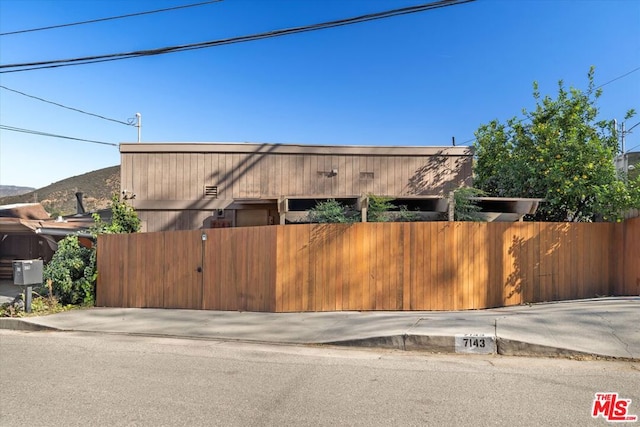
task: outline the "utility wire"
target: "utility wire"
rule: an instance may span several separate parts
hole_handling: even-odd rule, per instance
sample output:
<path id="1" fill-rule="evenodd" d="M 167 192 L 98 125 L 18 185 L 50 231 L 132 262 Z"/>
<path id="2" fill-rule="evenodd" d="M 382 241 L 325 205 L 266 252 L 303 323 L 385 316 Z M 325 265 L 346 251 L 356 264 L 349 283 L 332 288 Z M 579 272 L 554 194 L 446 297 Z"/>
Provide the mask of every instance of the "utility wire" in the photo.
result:
<path id="1" fill-rule="evenodd" d="M 631 130 L 637 126 L 640 125 L 640 122 L 637 123 L 624 131 L 626 133 L 630 133 Z"/>
<path id="2" fill-rule="evenodd" d="M 126 122 L 119 120 L 110 118 L 82 110 L 67 106 L 51 101 L 35 96 L 27 94 L 23 92 L 0 85 L 0 88 L 31 98 L 47 103 L 70 110 L 91 116 L 129 126 L 135 126 L 135 123 Z"/>
<path id="3" fill-rule="evenodd" d="M 92 140 L 72 137 L 60 135 L 39 131 L 8 126 L 4 125 L 0 125 L 0 130 L 31 134 L 42 136 L 58 138 L 91 143 L 113 146 L 117 147 L 118 144 L 101 141 Z"/>
<path id="4" fill-rule="evenodd" d="M 598 86 L 594 89 L 598 89 L 609 84 L 627 76 L 631 74 L 640 70 L 640 67 L 638 67 L 634 69 L 609 81 Z"/>
<path id="5" fill-rule="evenodd" d="M 606 82 L 596 87 L 595 89 L 598 89 L 625 77 L 631 74 L 640 70 L 640 67 L 638 67 L 625 73 Z M 469 143 L 473 142 L 477 139 L 476 138 L 472 138 L 461 143 L 458 145 L 465 145 Z M 517 121 L 516 123 L 520 123 L 525 120 L 529 119 L 529 117 L 524 117 Z M 624 132 L 627 132 L 634 128 L 640 124 L 640 122 L 634 125 L 629 129 Z"/>
<path id="6" fill-rule="evenodd" d="M 419 5 L 363 15 L 354 17 L 315 24 L 265 32 L 249 35 L 189 44 L 166 47 L 154 49 L 75 58 L 14 64 L 0 65 L 0 69 L 19 68 L 6 71 L 0 71 L 0 73 L 6 73 L 26 71 L 38 69 L 52 68 L 111 61 L 138 57 L 164 54 L 219 46 L 252 41 L 294 34 L 321 30 L 403 15 L 421 12 L 433 9 L 457 5 L 472 2 L 476 0 L 440 0 L 433 2 Z"/>
<path id="7" fill-rule="evenodd" d="M 640 122 L 637 123 L 624 131 L 624 134 L 632 133 L 630 131 L 637 126 L 640 125 Z M 623 154 L 628 153 L 635 149 L 636 148 L 640 147 L 640 144 L 638 144 L 626 150 Z"/>
<path id="8" fill-rule="evenodd" d="M 212 0 L 204 2 L 180 6 L 135 13 L 111 17 L 101 18 L 91 20 L 43 27 L 0 33 L 0 36 L 19 34 L 60 28 L 81 25 L 106 21 L 126 18 L 175 10 L 200 6 L 222 1 L 224 0 Z"/>

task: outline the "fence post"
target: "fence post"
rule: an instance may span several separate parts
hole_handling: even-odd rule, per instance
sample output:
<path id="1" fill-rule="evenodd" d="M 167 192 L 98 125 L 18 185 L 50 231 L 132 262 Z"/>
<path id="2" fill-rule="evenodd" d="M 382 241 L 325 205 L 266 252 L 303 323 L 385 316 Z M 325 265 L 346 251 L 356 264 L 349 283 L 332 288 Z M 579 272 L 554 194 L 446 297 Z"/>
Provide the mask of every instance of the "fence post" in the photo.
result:
<path id="1" fill-rule="evenodd" d="M 448 198 L 449 199 L 448 208 L 448 221 L 454 221 L 455 219 L 455 201 L 454 192 L 450 190 Z"/>

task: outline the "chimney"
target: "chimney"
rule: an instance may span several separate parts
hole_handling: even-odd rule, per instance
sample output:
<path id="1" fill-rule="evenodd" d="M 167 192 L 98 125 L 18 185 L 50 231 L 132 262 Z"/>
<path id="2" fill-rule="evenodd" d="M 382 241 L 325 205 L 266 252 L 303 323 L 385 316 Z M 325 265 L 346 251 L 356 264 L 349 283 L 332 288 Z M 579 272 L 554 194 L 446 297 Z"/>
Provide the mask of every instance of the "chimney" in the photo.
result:
<path id="1" fill-rule="evenodd" d="M 77 214 L 83 214 L 85 213 L 85 209 L 83 205 L 82 198 L 83 200 L 83 193 L 81 192 L 76 192 L 75 194 L 76 198 Z"/>

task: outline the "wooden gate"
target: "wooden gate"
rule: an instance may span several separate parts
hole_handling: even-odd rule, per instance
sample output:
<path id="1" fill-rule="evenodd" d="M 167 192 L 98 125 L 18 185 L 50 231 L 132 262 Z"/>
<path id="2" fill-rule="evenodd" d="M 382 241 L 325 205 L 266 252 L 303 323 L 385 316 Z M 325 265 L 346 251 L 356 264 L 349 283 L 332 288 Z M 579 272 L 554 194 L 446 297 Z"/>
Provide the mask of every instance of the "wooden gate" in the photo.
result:
<path id="1" fill-rule="evenodd" d="M 99 274 L 96 299 L 98 306 L 231 310 L 271 311 L 275 309 L 275 281 L 276 227 L 245 227 L 237 228 L 111 235 L 99 236 L 98 247 Z"/>
<path id="2" fill-rule="evenodd" d="M 166 270 L 164 284 L 164 308 L 202 309 L 203 281 L 203 248 L 205 243 L 202 239 L 201 233 L 197 232 L 184 233 L 180 232 L 167 232 L 163 253 L 164 263 Z"/>
<path id="3" fill-rule="evenodd" d="M 98 286 L 96 298 L 100 305 L 113 306 L 163 308 L 186 308 L 195 309 L 202 308 L 202 240 L 200 231 L 152 233 L 101 236 L 99 241 L 100 275 L 110 278 L 111 286 Z"/>

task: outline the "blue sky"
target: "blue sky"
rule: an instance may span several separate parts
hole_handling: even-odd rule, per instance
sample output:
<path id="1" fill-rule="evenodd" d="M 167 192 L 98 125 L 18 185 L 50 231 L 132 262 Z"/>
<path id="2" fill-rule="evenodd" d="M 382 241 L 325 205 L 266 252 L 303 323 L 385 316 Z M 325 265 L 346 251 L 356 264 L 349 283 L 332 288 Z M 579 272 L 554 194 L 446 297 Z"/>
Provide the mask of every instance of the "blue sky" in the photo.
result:
<path id="1" fill-rule="evenodd" d="M 478 126 L 493 119 L 505 120 L 533 106 L 532 81 L 538 80 L 542 94 L 555 95 L 560 78 L 569 86 L 586 88 L 588 67 L 596 66 L 596 84 L 603 84 L 640 66 L 640 0 L 517 0 L 479 0 L 472 3 L 327 30 L 179 53 L 78 66 L 0 74 L 0 84 L 38 97 L 122 121 L 142 113 L 142 142 L 249 142 L 354 145 L 450 145 L 452 135 L 460 143 L 471 140 Z M 169 12 L 46 31 L 0 36 L 0 65 L 132 51 L 246 35 L 425 3 L 417 0 L 227 0 L 217 3 Z M 71 176 L 120 163 L 118 147 L 29 135 L 1 130 L 0 135 L 0 184 L 40 187 Z M 196 0 L 0 0 L 0 33 L 112 16 L 200 2 Z M 83 115 L 0 89 L 0 124 L 109 143 L 136 142 L 136 128 Z M 640 111 L 640 69 L 603 87 L 604 93 L 599 102 L 602 118 L 622 120 L 629 107 Z M 627 149 L 640 144 L 640 126 L 626 137 Z M 640 121 L 638 115 L 626 123 L 628 127 Z"/>

